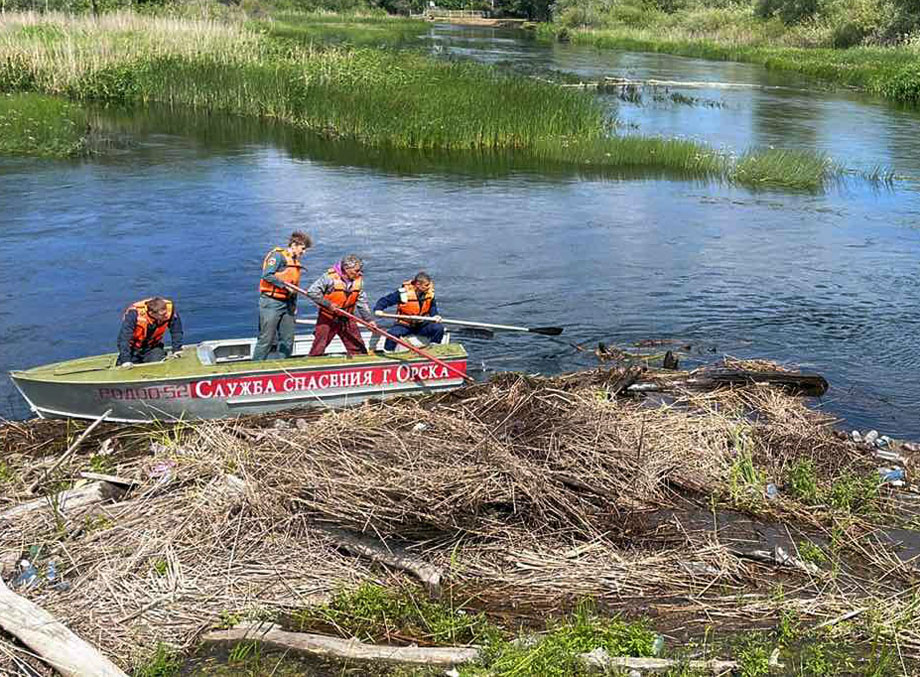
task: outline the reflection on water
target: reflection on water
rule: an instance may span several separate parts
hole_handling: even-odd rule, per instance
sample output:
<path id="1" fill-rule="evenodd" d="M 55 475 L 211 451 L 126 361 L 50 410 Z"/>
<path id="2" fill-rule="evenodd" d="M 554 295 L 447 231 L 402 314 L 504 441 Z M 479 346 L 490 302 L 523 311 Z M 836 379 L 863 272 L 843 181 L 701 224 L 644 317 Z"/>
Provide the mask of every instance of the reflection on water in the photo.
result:
<path id="1" fill-rule="evenodd" d="M 908 183 L 884 192 L 857 181 L 820 195 L 761 192 L 670 177 L 597 175 L 535 165 L 518 157 L 397 153 L 331 144 L 293 129 L 224 117 L 179 115 L 158 109 L 132 116 L 106 109 L 96 115 L 116 145 L 109 154 L 85 162 L 0 159 L 0 366 L 9 369 L 113 349 L 120 311 L 130 301 L 158 292 L 175 298 L 185 318 L 189 341 L 253 334 L 256 321 L 256 281 L 262 255 L 294 228 L 307 229 L 318 241 L 308 257 L 308 278 L 348 251 L 364 255 L 371 296 L 385 293 L 420 268 L 436 277 L 442 310 L 455 317 L 534 325 L 565 325 L 568 340 L 629 343 L 644 338 L 677 337 L 698 347 L 697 361 L 724 353 L 792 362 L 825 373 L 833 387 L 821 405 L 849 419 L 849 425 L 920 438 L 920 388 L 914 375 L 920 366 L 918 280 L 920 195 Z M 918 115 L 847 93 L 706 89 L 691 95 L 725 102 L 725 106 L 633 105 L 605 96 L 621 120 L 633 120 L 641 133 L 678 133 L 737 150 L 753 145 L 821 148 L 853 167 L 894 166 L 898 172 L 920 176 Z M 456 50 L 492 61 L 523 60 L 580 74 L 775 84 L 790 81 L 752 66 L 612 52 L 562 45 L 542 45 L 504 33 L 437 28 L 432 36 L 446 54 Z M 538 336 L 509 336 L 490 341 L 466 339 L 474 365 L 551 372 L 590 366 L 594 357 Z M 23 415 L 22 405 L 6 382 L 0 395 L 4 415 Z"/>

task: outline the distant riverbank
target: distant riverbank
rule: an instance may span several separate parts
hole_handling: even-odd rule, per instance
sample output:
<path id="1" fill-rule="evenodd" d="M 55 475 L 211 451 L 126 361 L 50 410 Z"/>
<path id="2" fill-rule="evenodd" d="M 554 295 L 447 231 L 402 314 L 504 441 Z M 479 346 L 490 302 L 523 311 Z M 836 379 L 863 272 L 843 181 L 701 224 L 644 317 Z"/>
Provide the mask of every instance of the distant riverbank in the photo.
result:
<path id="1" fill-rule="evenodd" d="M 754 5 L 742 3 L 725 7 L 709 7 L 704 2 L 669 13 L 646 8 L 627 12 L 632 5 L 625 3 L 619 11 L 603 15 L 562 11 L 553 23 L 541 24 L 536 31 L 541 39 L 566 41 L 619 50 L 666 53 L 703 59 L 735 61 L 759 64 L 769 69 L 795 72 L 839 85 L 857 88 L 876 96 L 911 105 L 920 104 L 920 36 L 907 37 L 899 42 L 886 45 L 872 43 L 868 37 L 858 40 L 868 29 L 845 23 L 844 19 L 828 19 L 822 23 L 819 17 L 789 26 L 784 25 L 778 18 L 760 19 L 755 14 Z"/>

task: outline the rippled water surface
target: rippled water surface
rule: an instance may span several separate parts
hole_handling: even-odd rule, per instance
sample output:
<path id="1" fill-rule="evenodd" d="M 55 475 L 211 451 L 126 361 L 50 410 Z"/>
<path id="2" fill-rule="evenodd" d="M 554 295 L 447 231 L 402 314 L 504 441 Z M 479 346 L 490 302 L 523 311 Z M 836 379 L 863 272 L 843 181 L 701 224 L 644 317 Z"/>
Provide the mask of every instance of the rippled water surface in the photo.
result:
<path id="1" fill-rule="evenodd" d="M 920 262 L 920 194 L 912 181 L 898 181 L 892 191 L 852 180 L 819 195 L 763 192 L 672 178 L 612 178 L 536 171 L 507 160 L 382 155 L 326 145 L 292 131 L 236 120 L 152 111 L 130 115 L 107 110 L 99 119 L 120 134 L 119 147 L 106 156 L 81 162 L 0 159 L 0 368 L 9 369 L 113 350 L 122 307 L 144 295 L 163 294 L 178 300 L 190 341 L 254 334 L 256 321 L 256 282 L 262 255 L 295 227 L 310 231 L 318 244 L 308 255 L 308 278 L 348 251 L 364 255 L 371 296 L 386 293 L 421 267 L 434 274 L 444 315 L 502 322 L 565 326 L 570 341 L 629 343 L 640 339 L 674 337 L 693 344 L 697 361 L 725 354 L 775 359 L 824 373 L 833 386 L 821 404 L 856 426 L 920 439 Z M 818 90 L 813 83 L 746 65 L 535 43 L 515 33 L 435 27 L 430 41 L 438 53 L 572 72 L 587 80 L 605 75 L 752 85 L 741 90 L 710 87 L 645 91 L 639 104 L 603 95 L 626 133 L 684 135 L 736 151 L 759 145 L 822 149 L 855 170 L 887 165 L 903 176 L 920 176 L 920 114 L 847 92 Z M 591 366 L 595 357 L 538 336 L 505 336 L 493 341 L 465 340 L 475 366 L 553 372 Z M 26 416 L 18 397 L 6 381 L 0 387 L 0 414 Z M 679 103 L 670 96 L 677 91 L 695 101 Z"/>

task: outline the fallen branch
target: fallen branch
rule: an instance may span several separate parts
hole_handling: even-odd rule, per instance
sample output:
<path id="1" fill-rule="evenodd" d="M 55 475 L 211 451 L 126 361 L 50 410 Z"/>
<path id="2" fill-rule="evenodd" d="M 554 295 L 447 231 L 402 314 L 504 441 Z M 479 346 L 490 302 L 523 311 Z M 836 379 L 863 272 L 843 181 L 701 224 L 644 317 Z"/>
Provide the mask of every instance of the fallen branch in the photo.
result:
<path id="1" fill-rule="evenodd" d="M 141 483 L 135 480 L 116 476 L 102 473 L 84 471 L 79 473 L 82 478 L 107 482 L 117 485 L 123 485 L 127 487 L 132 487 Z"/>
<path id="2" fill-rule="evenodd" d="M 75 489 L 71 489 L 16 505 L 0 513 L 0 521 L 19 518 L 34 511 L 50 508 L 62 514 L 65 509 L 73 510 L 121 496 L 125 490 L 108 482 L 99 481 L 87 484 Z"/>
<path id="3" fill-rule="evenodd" d="M 354 639 L 349 640 L 315 634 L 287 632 L 272 624 L 241 624 L 231 629 L 212 631 L 202 636 L 202 642 L 224 642 L 257 641 L 279 648 L 304 652 L 312 655 L 349 660 L 379 661 L 389 663 L 415 665 L 440 665 L 447 666 L 471 662 L 479 656 L 478 647 L 402 647 L 366 644 Z"/>
<path id="4" fill-rule="evenodd" d="M 832 626 L 855 617 L 867 611 L 868 607 L 862 607 L 850 611 L 841 615 L 823 622 L 815 626 L 812 630 L 818 630 L 823 628 Z"/>
<path id="5" fill-rule="evenodd" d="M 312 655 L 347 660 L 362 660 L 414 665 L 439 665 L 448 666 L 472 662 L 479 658 L 480 647 L 401 647 L 366 644 L 354 639 L 347 640 L 318 634 L 289 632 L 282 630 L 275 624 L 239 624 L 231 629 L 213 631 L 205 634 L 200 640 L 207 643 L 253 641 L 265 643 L 277 648 L 304 652 Z M 606 671 L 613 668 L 657 672 L 662 672 L 681 666 L 686 666 L 693 670 L 719 674 L 738 669 L 737 661 L 699 660 L 681 661 L 669 659 L 610 656 L 602 649 L 598 648 L 589 653 L 582 654 L 580 658 L 587 667 Z"/>
<path id="6" fill-rule="evenodd" d="M 38 486 L 67 458 L 72 454 L 97 426 L 103 422 L 113 410 L 110 408 L 92 422 L 74 442 L 70 446 L 54 463 L 51 467 L 47 469 L 44 473 L 27 488 L 27 493 L 33 493 Z"/>
<path id="7" fill-rule="evenodd" d="M 11 591 L 0 578 L 0 627 L 37 653 L 45 661 L 65 677 L 82 677 L 90 674 L 96 677 L 128 677 L 120 669 L 97 650 L 76 635 L 44 609 Z"/>
<path id="8" fill-rule="evenodd" d="M 440 570 L 420 560 L 401 548 L 389 545 L 384 542 L 366 537 L 361 537 L 339 530 L 323 530 L 342 548 L 354 554 L 409 572 L 418 578 L 425 586 L 431 598 L 438 599 L 441 595 L 441 583 L 442 575 Z"/>
<path id="9" fill-rule="evenodd" d="M 813 576 L 820 573 L 820 568 L 814 564 L 789 555 L 783 547 L 776 545 L 773 551 L 760 550 L 746 551 L 733 551 L 737 556 L 755 560 L 774 565 L 791 567 Z"/>
<path id="10" fill-rule="evenodd" d="M 617 668 L 653 672 L 663 672 L 680 667 L 686 667 L 693 671 L 704 671 L 715 674 L 727 673 L 738 668 L 738 663 L 734 661 L 710 660 L 695 660 L 681 661 L 672 659 L 652 658 L 642 658 L 615 656 L 609 656 L 603 649 L 599 648 L 589 653 L 579 656 L 586 666 L 606 671 Z"/>

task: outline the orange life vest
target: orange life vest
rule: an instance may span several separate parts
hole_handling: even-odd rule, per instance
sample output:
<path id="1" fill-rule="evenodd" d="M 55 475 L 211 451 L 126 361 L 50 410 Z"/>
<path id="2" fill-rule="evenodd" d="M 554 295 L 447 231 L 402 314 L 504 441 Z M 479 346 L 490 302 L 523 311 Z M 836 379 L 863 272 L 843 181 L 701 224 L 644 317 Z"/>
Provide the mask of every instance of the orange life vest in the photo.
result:
<path id="1" fill-rule="evenodd" d="M 263 275 L 274 259 L 276 252 L 283 255 L 285 266 L 281 271 L 275 273 L 275 277 L 287 283 L 299 286 L 302 268 L 297 258 L 292 255 L 287 249 L 276 247 L 267 254 L 263 261 Z M 296 294 L 285 287 L 278 286 L 260 278 L 259 285 L 259 292 L 275 299 L 286 300 Z"/>
<path id="2" fill-rule="evenodd" d="M 332 278 L 334 285 L 333 290 L 324 294 L 324 299 L 330 302 L 336 307 L 351 313 L 354 311 L 356 305 L 363 287 L 363 274 L 351 282 L 350 292 L 347 287 L 347 282 L 338 272 L 334 267 L 328 269 L 327 273 Z M 331 313 L 325 309 L 321 308 L 319 313 L 327 316 L 335 316 L 335 313 Z"/>
<path id="3" fill-rule="evenodd" d="M 147 312 L 147 303 L 150 299 L 146 299 L 134 303 L 126 309 L 125 314 L 131 310 L 136 310 L 137 318 L 133 334 L 130 343 L 131 351 L 139 352 L 155 346 L 161 344 L 169 324 L 173 318 L 174 306 L 172 301 L 166 300 L 167 319 L 161 324 L 154 321 Z"/>
<path id="4" fill-rule="evenodd" d="M 416 288 L 411 280 L 404 282 L 399 289 L 400 298 L 397 308 L 397 314 L 404 315 L 428 315 L 435 295 L 433 281 L 430 285 L 428 290 L 420 299 Z M 398 323 L 409 325 L 417 324 L 419 321 L 401 320 L 397 320 Z"/>

